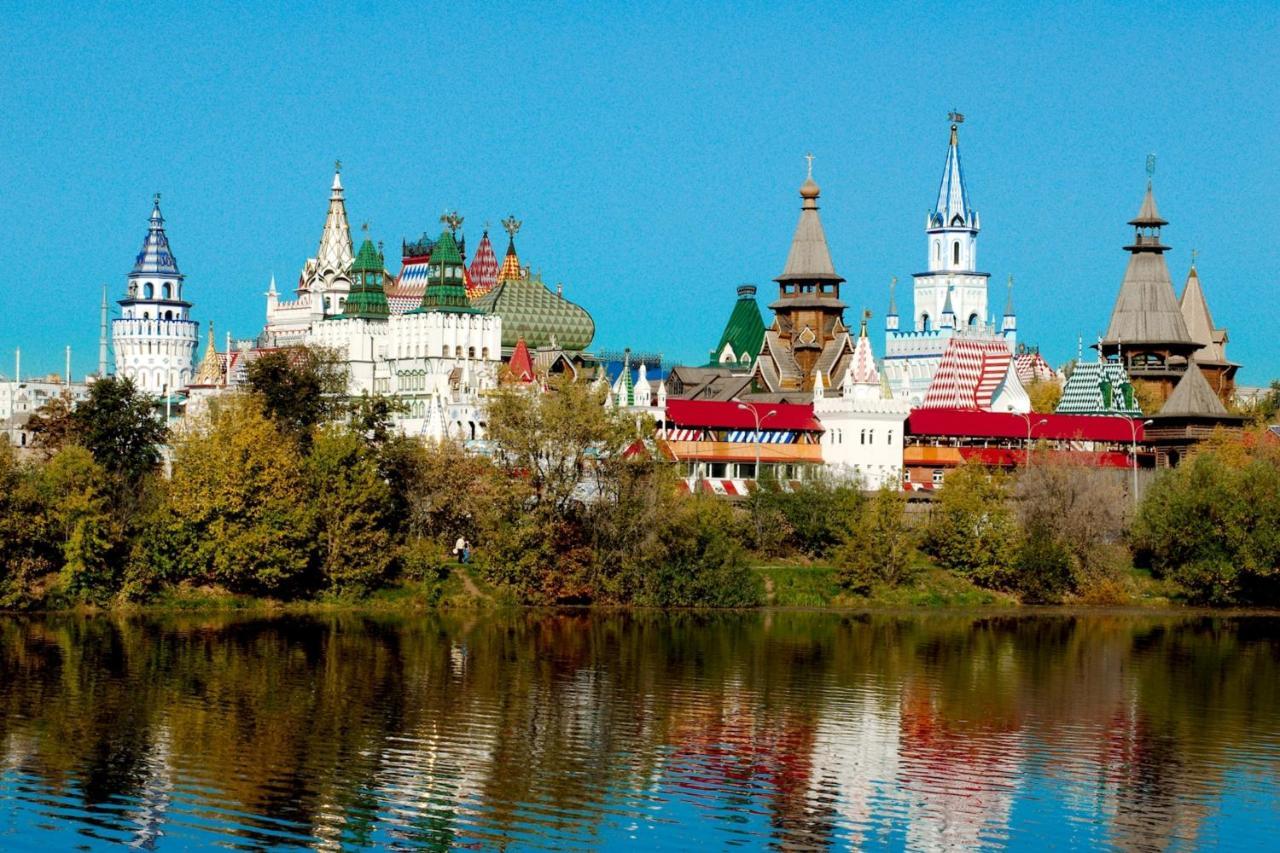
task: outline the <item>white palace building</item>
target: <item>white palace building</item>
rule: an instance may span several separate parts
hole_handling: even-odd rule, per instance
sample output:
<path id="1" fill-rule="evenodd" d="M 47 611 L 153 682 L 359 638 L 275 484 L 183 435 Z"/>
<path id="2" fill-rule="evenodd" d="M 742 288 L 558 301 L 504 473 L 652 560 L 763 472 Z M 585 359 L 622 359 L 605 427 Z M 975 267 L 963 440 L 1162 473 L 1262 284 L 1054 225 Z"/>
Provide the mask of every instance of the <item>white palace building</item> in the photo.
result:
<path id="1" fill-rule="evenodd" d="M 928 270 L 914 274 L 913 305 L 904 328 L 891 287 L 890 308 L 886 318 L 886 337 L 883 367 L 895 396 L 917 405 L 922 402 L 952 337 L 989 341 L 1004 340 L 1012 354 L 1016 344 L 1016 321 L 1012 301 L 1012 281 L 1003 317 L 998 325 L 988 314 L 988 273 L 978 271 L 977 254 L 980 215 L 971 205 L 965 182 L 958 147 L 958 126 L 964 117 L 952 112 L 948 152 L 936 203 L 925 219 Z"/>

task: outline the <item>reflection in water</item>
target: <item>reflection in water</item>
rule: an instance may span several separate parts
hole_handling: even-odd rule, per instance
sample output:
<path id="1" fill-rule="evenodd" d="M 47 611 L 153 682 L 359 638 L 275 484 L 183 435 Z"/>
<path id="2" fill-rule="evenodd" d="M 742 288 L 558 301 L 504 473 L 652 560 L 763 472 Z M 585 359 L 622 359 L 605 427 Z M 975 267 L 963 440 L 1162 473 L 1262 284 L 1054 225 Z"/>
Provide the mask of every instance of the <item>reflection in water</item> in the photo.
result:
<path id="1" fill-rule="evenodd" d="M 608 845 L 947 848 L 1059 845 L 1147 849 L 1267 846 L 1280 826 L 1275 808 L 1280 732 L 1280 620 L 1268 617 L 1137 616 L 863 617 L 819 613 L 607 614 L 521 612 L 411 618 L 0 618 L 0 849 L 49 849 L 127 844 L 154 850 L 199 846 L 351 848 L 597 848 Z"/>

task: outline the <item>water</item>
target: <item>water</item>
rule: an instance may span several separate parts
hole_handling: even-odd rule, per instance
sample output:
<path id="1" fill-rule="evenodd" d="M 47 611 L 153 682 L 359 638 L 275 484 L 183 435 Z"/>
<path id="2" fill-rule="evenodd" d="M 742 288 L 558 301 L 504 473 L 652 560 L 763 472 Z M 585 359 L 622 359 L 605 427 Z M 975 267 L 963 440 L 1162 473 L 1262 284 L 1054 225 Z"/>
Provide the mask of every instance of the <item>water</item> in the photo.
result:
<path id="1" fill-rule="evenodd" d="M 0 850 L 264 848 L 665 849 L 779 848 L 958 849 L 986 848 L 1273 849 L 1280 830 L 1280 618 L 1143 615 L 867 617 L 812 613 L 598 615 L 524 612 L 403 618 L 0 618 Z"/>

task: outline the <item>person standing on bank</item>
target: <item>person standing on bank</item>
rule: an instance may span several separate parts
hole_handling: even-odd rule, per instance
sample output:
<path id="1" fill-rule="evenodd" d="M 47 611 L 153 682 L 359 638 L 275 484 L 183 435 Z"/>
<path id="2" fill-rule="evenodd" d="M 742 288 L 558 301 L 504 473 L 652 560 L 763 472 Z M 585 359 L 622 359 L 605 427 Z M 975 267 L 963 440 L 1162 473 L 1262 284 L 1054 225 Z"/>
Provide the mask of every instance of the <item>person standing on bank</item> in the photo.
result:
<path id="1" fill-rule="evenodd" d="M 459 564 L 466 562 L 467 542 L 465 538 L 460 535 L 455 542 L 454 553 Z"/>

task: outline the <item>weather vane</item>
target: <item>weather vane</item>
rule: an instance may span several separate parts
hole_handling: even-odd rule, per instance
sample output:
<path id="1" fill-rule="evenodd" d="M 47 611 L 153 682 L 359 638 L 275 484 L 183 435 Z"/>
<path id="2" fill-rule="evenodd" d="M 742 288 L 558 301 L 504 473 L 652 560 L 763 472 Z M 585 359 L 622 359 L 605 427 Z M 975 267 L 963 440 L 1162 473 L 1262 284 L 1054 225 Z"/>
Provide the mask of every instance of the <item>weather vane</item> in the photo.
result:
<path id="1" fill-rule="evenodd" d="M 456 233 L 463 223 L 463 217 L 459 215 L 456 211 L 452 212 L 446 211 L 441 217 L 440 221 L 446 225 L 452 233 Z"/>
<path id="2" fill-rule="evenodd" d="M 340 159 L 334 161 L 334 165 L 335 173 L 341 173 L 342 164 Z"/>
<path id="3" fill-rule="evenodd" d="M 948 114 L 948 120 L 954 124 L 959 124 L 965 121 L 965 116 L 954 108 Z"/>
<path id="4" fill-rule="evenodd" d="M 1192 266 L 1194 267 L 1196 263 L 1199 254 L 1198 249 L 1192 247 L 1191 252 L 1191 256 Z"/>
<path id="5" fill-rule="evenodd" d="M 502 220 L 501 224 L 508 233 L 509 237 L 513 239 L 515 235 L 521 228 L 522 222 L 516 219 L 513 214 Z"/>
<path id="6" fill-rule="evenodd" d="M 1147 155 L 1146 162 L 1146 172 L 1149 180 L 1153 179 L 1156 167 L 1156 156 L 1153 152 Z"/>
<path id="7" fill-rule="evenodd" d="M 160 202 L 161 196 L 160 192 L 155 192 L 153 200 L 154 204 L 158 206 Z"/>
<path id="8" fill-rule="evenodd" d="M 369 223 L 366 221 L 362 223 L 361 228 L 362 232 L 367 236 L 369 229 Z"/>
<path id="9" fill-rule="evenodd" d="M 808 153 L 804 156 L 807 162 L 807 177 L 812 180 L 812 167 L 814 156 L 812 153 Z"/>

